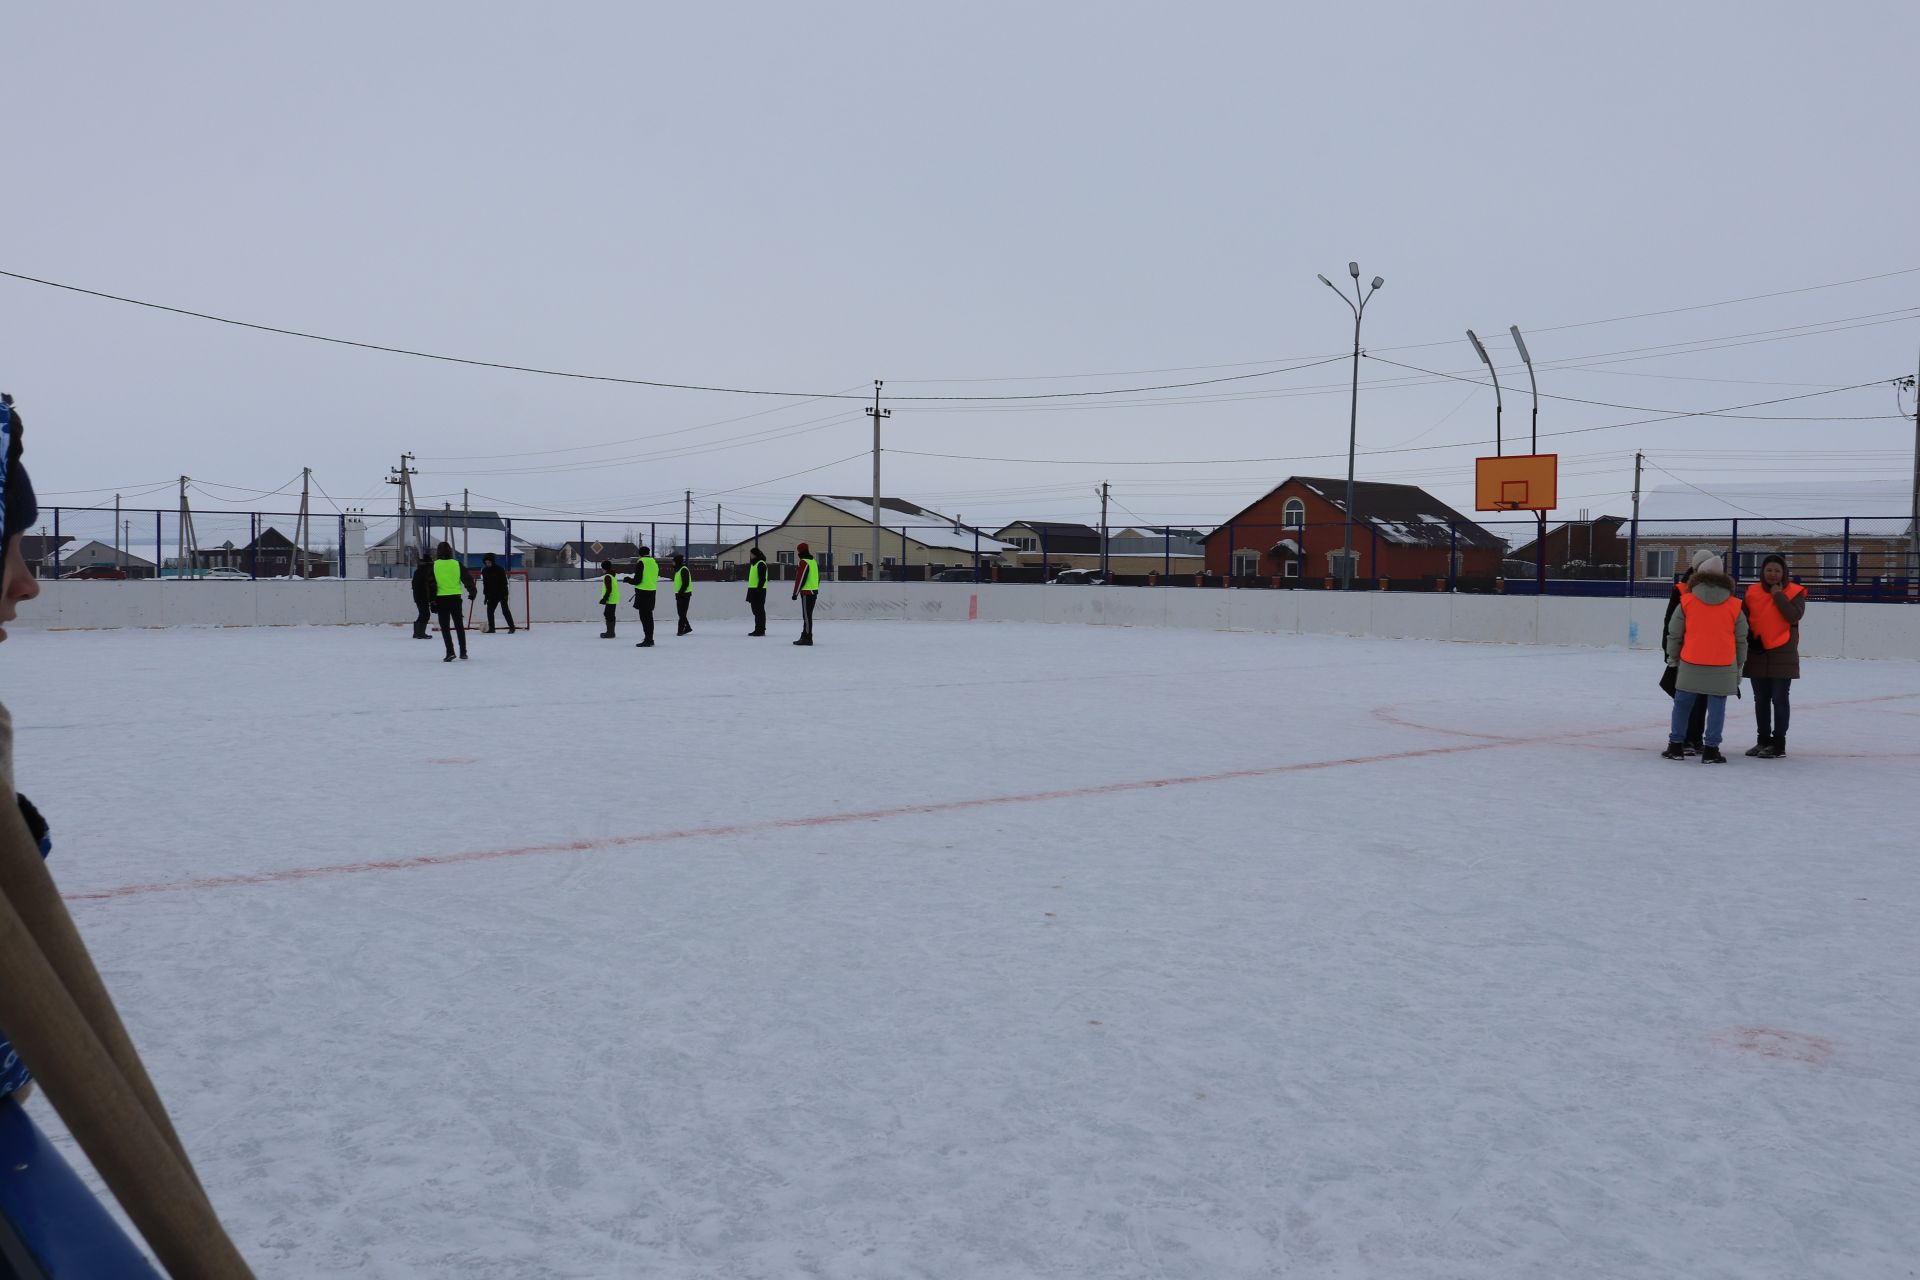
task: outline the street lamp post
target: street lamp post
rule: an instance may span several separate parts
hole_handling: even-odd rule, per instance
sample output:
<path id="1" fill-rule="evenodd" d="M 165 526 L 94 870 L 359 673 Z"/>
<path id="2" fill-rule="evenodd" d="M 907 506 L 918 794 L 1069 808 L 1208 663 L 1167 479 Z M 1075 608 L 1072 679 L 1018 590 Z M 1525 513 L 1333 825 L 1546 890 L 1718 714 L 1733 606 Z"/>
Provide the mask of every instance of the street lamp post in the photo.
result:
<path id="1" fill-rule="evenodd" d="M 1466 333 L 1477 354 L 1487 366 L 1491 374 L 1496 395 L 1496 456 L 1503 456 L 1502 433 L 1503 406 L 1496 368 L 1483 345 L 1473 330 L 1468 329 Z"/>
<path id="2" fill-rule="evenodd" d="M 1384 284 L 1384 278 L 1376 275 L 1363 295 L 1359 283 L 1360 272 L 1357 262 L 1349 262 L 1349 273 L 1354 282 L 1354 294 L 1351 298 L 1323 274 L 1317 277 L 1347 303 L 1355 318 L 1349 448 L 1342 558 L 1343 590 L 1353 590 L 1353 564 L 1352 535 L 1355 500 L 1355 465 L 1357 434 L 1357 396 L 1361 353 L 1361 324 L 1365 306 L 1375 291 Z M 1228 552 L 1231 559 L 1232 550 L 1230 546 Z"/>
<path id="3" fill-rule="evenodd" d="M 1534 367 L 1522 334 L 1515 325 L 1510 327 L 1510 335 L 1527 368 L 1532 396 L 1530 452 L 1538 455 L 1538 393 Z M 1537 528 L 1536 545 L 1540 550 L 1536 565 L 1536 590 L 1543 596 L 1545 592 L 1545 565 L 1546 511 L 1540 508 L 1537 512 Z M 1590 544 L 1588 561 L 1591 565 L 1591 522 L 1588 526 Z M 1567 552 L 1570 558 L 1570 543 Z"/>

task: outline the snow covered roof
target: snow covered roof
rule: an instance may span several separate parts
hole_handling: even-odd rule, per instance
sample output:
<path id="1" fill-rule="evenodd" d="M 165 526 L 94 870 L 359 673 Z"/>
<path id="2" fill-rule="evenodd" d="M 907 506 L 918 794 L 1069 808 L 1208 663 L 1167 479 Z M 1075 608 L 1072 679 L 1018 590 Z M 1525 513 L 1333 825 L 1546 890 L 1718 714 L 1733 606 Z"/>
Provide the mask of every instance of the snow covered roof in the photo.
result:
<path id="1" fill-rule="evenodd" d="M 879 523 L 883 528 L 905 533 L 909 540 L 931 548 L 972 551 L 977 547 L 983 553 L 1015 550 L 1012 544 L 1000 541 L 969 526 L 960 525 L 953 519 L 903 500 L 882 497 Z M 873 503 L 867 498 L 811 494 L 807 496 L 817 502 L 835 509 L 864 523 L 872 523 Z"/>
<path id="2" fill-rule="evenodd" d="M 1740 537 L 1840 536 L 1845 520 L 1852 519 L 1854 533 L 1861 536 L 1897 536 L 1906 532 L 1911 522 L 1911 484 L 1904 477 L 1898 480 L 1842 481 L 1805 484 L 1775 483 L 1660 486 L 1642 494 L 1638 537 L 1730 536 L 1734 520 L 1738 520 Z"/>

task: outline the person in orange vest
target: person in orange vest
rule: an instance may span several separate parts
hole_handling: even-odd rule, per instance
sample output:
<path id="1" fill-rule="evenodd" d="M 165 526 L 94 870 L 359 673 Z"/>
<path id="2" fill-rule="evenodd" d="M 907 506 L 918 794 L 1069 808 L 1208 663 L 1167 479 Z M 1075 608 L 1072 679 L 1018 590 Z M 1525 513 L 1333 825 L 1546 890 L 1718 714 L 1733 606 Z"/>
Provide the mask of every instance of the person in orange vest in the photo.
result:
<path id="1" fill-rule="evenodd" d="M 1720 747 L 1724 725 L 1726 696 L 1738 694 L 1748 643 L 1748 626 L 1744 608 L 1718 557 L 1709 557 L 1696 568 L 1666 628 L 1665 651 L 1669 666 L 1675 670 L 1675 691 L 1668 745 L 1662 757 L 1676 760 L 1685 758 L 1684 736 L 1689 717 L 1696 703 L 1704 699 L 1707 707 L 1701 758 L 1704 763 L 1726 763 Z"/>
<path id="2" fill-rule="evenodd" d="M 1670 593 L 1663 618 L 1663 635 L 1680 606 L 1681 597 L 1688 591 L 1693 575 L 1700 565 L 1714 555 L 1710 550 L 1701 549 L 1694 552 L 1687 568 L 1675 582 Z M 1684 753 L 1688 755 L 1697 755 L 1701 752 L 1707 706 L 1702 700 L 1695 703 L 1682 740 Z M 1659 685 L 1671 699 L 1676 696 L 1676 670 L 1669 664 L 1663 671 Z"/>
<path id="3" fill-rule="evenodd" d="M 1773 553 L 1763 559 L 1760 582 L 1750 585 L 1745 594 L 1745 608 L 1752 637 L 1744 667 L 1755 694 L 1758 743 L 1744 754 L 1768 760 L 1784 756 L 1790 709 L 1790 685 L 1799 675 L 1799 623 L 1805 612 L 1807 594 L 1803 586 L 1788 579 L 1785 558 Z"/>

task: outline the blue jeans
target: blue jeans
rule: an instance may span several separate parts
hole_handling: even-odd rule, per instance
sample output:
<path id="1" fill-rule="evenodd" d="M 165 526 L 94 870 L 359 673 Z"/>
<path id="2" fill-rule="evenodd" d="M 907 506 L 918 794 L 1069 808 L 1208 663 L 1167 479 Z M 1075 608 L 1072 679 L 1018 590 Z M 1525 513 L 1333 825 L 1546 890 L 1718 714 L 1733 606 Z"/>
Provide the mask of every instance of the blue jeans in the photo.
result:
<path id="1" fill-rule="evenodd" d="M 1723 695 L 1707 695 L 1679 689 L 1674 696 L 1669 738 L 1672 743 L 1684 741 L 1689 716 L 1696 702 L 1701 699 L 1706 700 L 1706 716 L 1703 742 L 1705 746 L 1718 747 L 1722 741 L 1727 697 Z"/>

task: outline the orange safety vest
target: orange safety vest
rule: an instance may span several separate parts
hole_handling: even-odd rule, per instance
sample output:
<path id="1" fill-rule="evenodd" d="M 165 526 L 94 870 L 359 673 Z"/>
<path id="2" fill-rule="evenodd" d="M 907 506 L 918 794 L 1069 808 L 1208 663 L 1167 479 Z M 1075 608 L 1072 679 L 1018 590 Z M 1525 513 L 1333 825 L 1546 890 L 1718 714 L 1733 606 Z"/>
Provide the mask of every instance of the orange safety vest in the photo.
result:
<path id="1" fill-rule="evenodd" d="M 1716 605 L 1706 603 L 1691 591 L 1682 593 L 1680 604 L 1685 617 L 1685 630 L 1680 658 L 1692 666 L 1724 667 L 1733 665 L 1737 657 L 1736 622 L 1742 607 L 1740 600 L 1732 596 Z"/>
<path id="2" fill-rule="evenodd" d="M 1759 582 L 1748 586 L 1745 602 L 1751 628 L 1765 647 L 1771 649 L 1781 646 L 1791 637 L 1791 625 L 1782 614 L 1769 589 Z M 1789 581 L 1784 584 L 1783 592 L 1790 600 L 1806 595 L 1804 586 Z"/>

